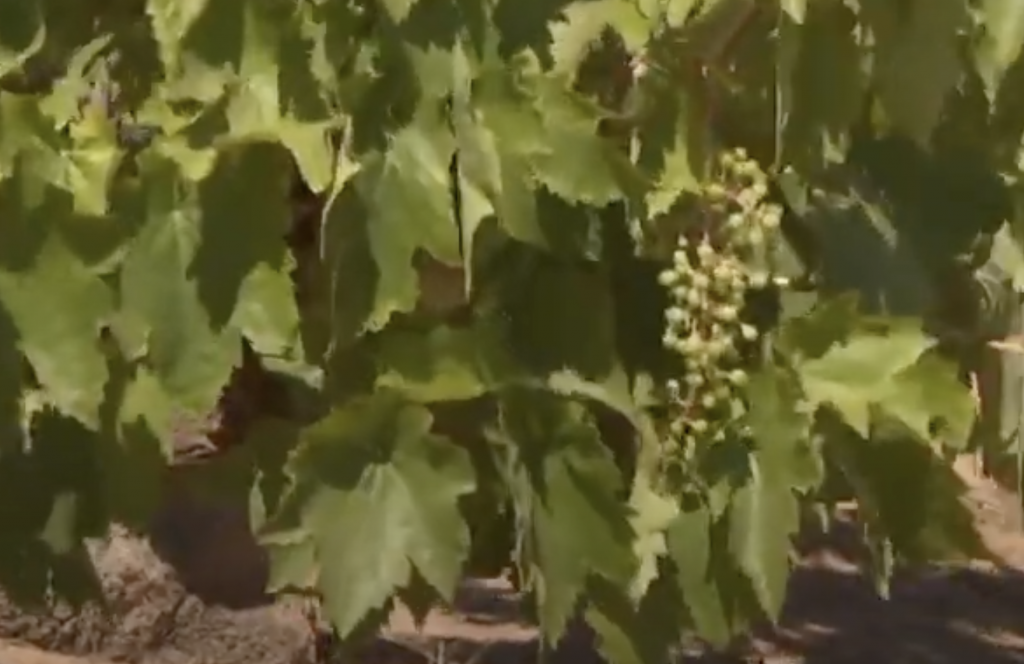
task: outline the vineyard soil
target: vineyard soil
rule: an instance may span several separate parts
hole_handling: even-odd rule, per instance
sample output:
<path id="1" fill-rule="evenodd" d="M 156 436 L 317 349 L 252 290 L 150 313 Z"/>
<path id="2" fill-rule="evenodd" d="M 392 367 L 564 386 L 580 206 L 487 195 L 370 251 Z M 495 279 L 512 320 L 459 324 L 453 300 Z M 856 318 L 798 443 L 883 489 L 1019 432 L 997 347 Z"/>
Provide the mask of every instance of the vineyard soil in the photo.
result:
<path id="1" fill-rule="evenodd" d="M 896 574 L 889 603 L 876 599 L 859 569 L 855 537 L 845 537 L 841 528 L 819 541 L 807 542 L 782 624 L 774 634 L 761 633 L 730 657 L 708 655 L 691 644 L 680 661 L 706 664 L 807 662 L 813 664 L 857 662 L 998 663 L 1024 662 L 1024 540 L 1014 497 L 966 474 L 971 485 L 970 505 L 992 550 L 1007 562 L 999 569 L 981 564 Z M 112 632 L 80 613 L 54 622 L 21 615 L 10 606 L 3 607 L 1 661 L 5 664 L 105 664 L 113 660 L 149 664 L 231 664 L 244 661 L 259 664 L 303 664 L 313 661 L 311 643 L 299 608 L 283 605 L 232 609 L 208 605 L 198 595 L 238 606 L 259 602 L 245 597 L 246 577 L 259 576 L 256 549 L 232 536 L 232 517 L 222 512 L 204 517 L 192 507 L 179 505 L 163 530 L 174 530 L 174 517 L 189 520 L 188 540 L 206 544 L 185 546 L 188 551 L 162 551 L 163 558 L 175 558 L 171 567 L 154 558 L 132 562 L 149 583 L 139 596 L 120 596 L 121 625 Z M 356 664 L 426 664 L 440 655 L 447 664 L 532 664 L 536 659 L 536 630 L 517 615 L 515 598 L 500 580 L 477 580 L 465 584 L 458 612 L 432 614 L 420 633 L 406 612 L 397 610 L 384 637 L 365 650 Z M 597 664 L 586 638 L 579 631 L 548 660 L 554 664 Z M 211 579 L 224 579 L 233 573 L 236 579 L 222 588 L 212 587 Z M 221 535 L 217 538 L 200 526 L 206 521 Z M 73 659 L 54 658 L 54 651 L 75 654 Z M 139 548 L 132 556 L 152 556 Z"/>

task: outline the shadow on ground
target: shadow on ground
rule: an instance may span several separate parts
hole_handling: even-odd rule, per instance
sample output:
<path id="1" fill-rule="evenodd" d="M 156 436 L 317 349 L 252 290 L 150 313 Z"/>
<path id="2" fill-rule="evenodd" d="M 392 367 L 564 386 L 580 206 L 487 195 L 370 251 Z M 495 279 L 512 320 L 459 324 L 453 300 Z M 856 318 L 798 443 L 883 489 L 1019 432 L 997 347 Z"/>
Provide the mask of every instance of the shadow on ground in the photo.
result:
<path id="1" fill-rule="evenodd" d="M 809 664 L 1024 664 L 1024 573 L 1014 569 L 939 568 L 897 575 L 889 601 L 879 598 L 855 564 L 831 552 L 822 552 L 803 564 L 793 577 L 790 597 L 779 629 L 757 634 L 748 645 L 728 655 L 690 649 L 675 661 L 697 664 L 766 663 L 802 662 Z M 460 601 L 460 615 L 431 618 L 424 633 L 416 634 L 408 621 L 400 616 L 388 638 L 367 651 L 358 664 L 415 664 L 436 661 L 443 664 L 532 664 L 539 661 L 534 628 L 517 619 L 516 597 L 509 591 L 482 582 L 467 589 Z M 544 660 L 549 664 L 596 664 L 601 661 L 591 646 L 590 639 L 580 631 Z M 437 651 L 439 642 L 444 644 L 444 652 Z"/>

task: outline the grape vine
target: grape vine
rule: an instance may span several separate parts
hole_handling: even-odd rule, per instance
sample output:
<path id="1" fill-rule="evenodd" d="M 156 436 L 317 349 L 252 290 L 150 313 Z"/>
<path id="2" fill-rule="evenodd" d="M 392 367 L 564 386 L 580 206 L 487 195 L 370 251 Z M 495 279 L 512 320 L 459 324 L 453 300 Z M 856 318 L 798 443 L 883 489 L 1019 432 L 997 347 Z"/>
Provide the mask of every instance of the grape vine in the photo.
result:
<path id="1" fill-rule="evenodd" d="M 590 623 L 610 664 L 656 663 L 690 631 L 717 648 L 780 612 L 804 515 L 853 500 L 872 551 L 912 563 L 984 554 L 946 457 L 981 449 L 995 467 L 1021 453 L 1016 354 L 1024 280 L 1021 149 L 1024 132 L 1024 8 L 992 0 L 262 0 L 258 2 L 142 0 L 0 0 L 0 587 L 19 602 L 83 593 L 65 572 L 87 541 L 122 523 L 143 530 L 160 502 L 161 473 L 191 451 L 196 463 L 248 481 L 220 488 L 250 503 L 252 531 L 271 559 L 270 591 L 315 596 L 341 639 L 365 635 L 397 600 L 419 608 L 451 601 L 460 578 L 512 568 L 549 643 L 579 614 Z"/>

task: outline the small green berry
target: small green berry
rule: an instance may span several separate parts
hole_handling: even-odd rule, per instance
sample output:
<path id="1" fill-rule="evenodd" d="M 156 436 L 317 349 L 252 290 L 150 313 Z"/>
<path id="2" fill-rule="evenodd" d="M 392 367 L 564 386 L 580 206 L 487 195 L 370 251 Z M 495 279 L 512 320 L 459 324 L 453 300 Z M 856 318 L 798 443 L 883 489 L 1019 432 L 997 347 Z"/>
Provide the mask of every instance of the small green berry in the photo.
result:
<path id="1" fill-rule="evenodd" d="M 683 322 L 686 318 L 686 313 L 681 307 L 669 307 L 665 313 L 667 322 L 670 324 L 677 325 Z"/>

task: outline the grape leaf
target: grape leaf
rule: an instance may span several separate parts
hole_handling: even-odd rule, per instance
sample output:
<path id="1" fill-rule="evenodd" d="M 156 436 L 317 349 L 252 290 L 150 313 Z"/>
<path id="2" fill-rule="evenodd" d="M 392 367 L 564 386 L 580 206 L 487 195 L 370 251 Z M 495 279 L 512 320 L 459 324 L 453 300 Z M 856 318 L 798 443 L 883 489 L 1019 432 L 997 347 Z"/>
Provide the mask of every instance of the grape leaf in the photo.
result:
<path id="1" fill-rule="evenodd" d="M 619 588 L 607 582 L 594 581 L 588 589 L 589 605 L 585 614 L 588 623 L 593 629 L 598 642 L 597 648 L 609 664 L 663 664 L 677 646 L 686 620 L 686 608 L 669 572 L 662 566 L 659 575 L 641 600 L 634 602 Z"/>
<path id="2" fill-rule="evenodd" d="M 597 428 L 587 420 L 582 408 L 571 402 L 541 397 L 536 392 L 514 391 L 505 394 L 502 400 L 501 422 L 502 434 L 518 451 L 519 459 L 513 492 L 518 511 L 528 524 L 534 570 L 539 577 L 538 606 L 543 633 L 550 644 L 556 642 L 563 632 L 591 575 L 598 575 L 626 589 L 636 567 L 631 545 L 634 537 L 626 507 L 619 497 L 622 479 L 611 455 L 603 445 Z"/>
<path id="3" fill-rule="evenodd" d="M 910 0 L 903 9 L 885 0 L 861 0 L 861 16 L 875 37 L 875 64 L 873 74 L 880 101 L 887 118 L 895 128 L 923 146 L 930 144 L 932 133 L 940 121 L 946 98 L 961 79 L 963 67 L 960 51 L 961 34 L 972 29 L 967 4 L 959 0 Z"/>
<path id="4" fill-rule="evenodd" d="M 504 339 L 494 330 L 478 323 L 471 328 L 436 327 L 425 333 L 418 333 L 402 330 L 387 331 L 382 336 L 377 357 L 378 365 L 377 386 L 402 392 L 414 400 L 423 402 L 468 400 L 482 396 L 503 385 L 518 373 L 512 359 L 505 351 Z"/>
<path id="5" fill-rule="evenodd" d="M 654 489 L 649 473 L 639 471 L 635 477 L 629 503 L 633 514 L 630 521 L 635 533 L 633 549 L 638 561 L 638 568 L 630 588 L 630 597 L 635 601 L 639 601 L 658 577 L 660 560 L 668 551 L 664 533 L 679 513 L 678 505 L 674 499 L 661 495 Z"/>
<path id="6" fill-rule="evenodd" d="M 57 234 L 51 232 L 26 268 L 14 270 L 0 264 L 0 304 L 6 311 L 19 336 L 21 349 L 30 363 L 50 402 L 62 412 L 77 419 L 91 429 L 98 430 L 101 405 L 104 399 L 102 388 L 108 380 L 107 362 L 99 343 L 99 323 L 113 312 L 112 293 L 99 277 L 91 273 L 68 249 Z M 1 223 L 14 225 L 14 220 L 8 218 Z M 23 246 L 26 252 L 32 252 L 31 246 Z M 42 222 L 39 218 L 30 219 L 35 223 Z"/>
<path id="7" fill-rule="evenodd" d="M 820 451 L 815 447 L 810 434 L 811 418 L 803 409 L 802 396 L 798 377 L 776 367 L 766 367 L 752 375 L 746 389 L 749 402 L 747 421 L 756 445 L 756 459 L 761 471 L 772 481 L 801 492 L 813 491 L 819 487 L 826 473 Z"/>
<path id="8" fill-rule="evenodd" d="M 0 77 L 17 70 L 35 53 L 42 47 L 46 36 L 46 28 L 39 5 L 32 3 L 25 3 L 18 0 L 6 0 L 0 4 Z"/>
<path id="9" fill-rule="evenodd" d="M 823 460 L 811 441 L 809 416 L 801 412 L 798 403 L 800 396 L 797 378 L 777 368 L 766 367 L 751 377 L 747 392 L 750 406 L 748 421 L 756 445 L 749 456 L 749 472 L 743 485 L 732 494 L 729 509 L 729 548 L 739 567 L 748 577 L 761 608 L 772 621 L 778 620 L 785 597 L 791 567 L 790 552 L 800 525 L 799 505 L 795 491 L 812 491 L 821 485 L 825 472 Z"/>
<path id="10" fill-rule="evenodd" d="M 785 477 L 778 477 L 779 470 L 760 460 L 771 453 L 768 449 L 751 454 L 750 465 L 751 472 L 744 485 L 734 492 L 729 509 L 729 540 L 730 550 L 740 568 L 750 580 L 761 607 L 772 621 L 778 620 L 785 597 L 791 567 L 790 554 L 793 545 L 792 538 L 799 529 L 799 508 L 797 499 Z"/>
<path id="11" fill-rule="evenodd" d="M 397 590 L 411 584 L 414 569 L 444 600 L 451 601 L 469 550 L 469 533 L 458 508 L 458 498 L 474 490 L 476 479 L 467 453 L 442 437 L 430 433 L 431 417 L 427 409 L 407 403 L 390 391 L 382 391 L 337 408 L 302 432 L 302 441 L 288 468 L 296 483 L 266 527 L 270 533 L 283 515 L 298 514 L 313 540 L 317 561 L 330 561 L 319 568 L 316 584 L 334 628 L 345 638 L 370 611 L 383 606 Z M 272 575 L 285 580 L 295 575 L 279 568 Z M 286 564 L 288 557 L 278 559 L 280 564 Z"/>
<path id="12" fill-rule="evenodd" d="M 813 2 L 797 11 L 790 11 L 793 21 L 804 24 L 784 32 L 782 36 L 796 41 L 796 52 L 786 82 L 791 93 L 790 100 L 791 111 L 785 121 L 784 151 L 788 161 L 796 164 L 800 171 L 812 173 L 843 156 L 849 144 L 849 129 L 859 118 L 868 82 L 862 63 L 863 55 L 856 38 L 856 16 L 851 8 L 846 4 Z M 806 21 L 796 18 L 798 12 Z"/>
<path id="13" fill-rule="evenodd" d="M 893 415 L 908 426 L 921 439 L 927 440 L 933 437 L 932 425 L 940 420 L 942 439 L 948 446 L 964 448 L 976 418 L 976 403 L 969 386 L 959 377 L 957 366 L 933 350 L 924 354 L 919 360 L 896 375 L 876 397 L 885 411 Z"/>
<path id="14" fill-rule="evenodd" d="M 548 148 L 544 152 L 536 154 L 530 160 L 536 178 L 549 190 L 566 201 L 600 207 L 625 199 L 627 195 L 641 190 L 643 181 L 627 158 L 599 131 L 600 113 L 564 87 L 558 78 L 539 78 L 533 81 L 532 91 L 537 109 L 544 119 Z"/>
<path id="15" fill-rule="evenodd" d="M 974 517 L 962 498 L 968 490 L 963 481 L 944 459 L 930 447 L 894 427 L 879 428 L 872 440 L 865 440 L 847 427 L 826 418 L 824 422 L 832 461 L 839 467 L 854 489 L 858 503 L 865 517 L 889 537 L 898 556 L 915 564 L 930 561 L 961 561 L 967 559 L 991 559 L 992 555 L 979 535 Z M 908 501 L 907 495 L 919 497 Z"/>
<path id="16" fill-rule="evenodd" d="M 975 10 L 978 14 L 977 19 L 981 25 L 983 33 L 974 46 L 974 60 L 976 69 L 984 84 L 986 93 L 990 102 L 994 102 L 1008 70 L 1019 60 L 1024 44 L 1024 8 L 1012 0 L 983 0 Z"/>
<path id="17" fill-rule="evenodd" d="M 570 3 L 562 12 L 562 20 L 554 22 L 551 27 L 552 43 L 553 71 L 567 76 L 570 80 L 574 80 L 582 63 L 593 47 L 597 46 L 606 29 L 610 29 L 623 38 L 630 51 L 638 51 L 648 40 L 654 26 L 652 20 L 640 12 L 636 4 L 628 0 L 585 0 Z"/>
<path id="18" fill-rule="evenodd" d="M 207 0 L 188 0 L 184 2 L 178 2 L 174 0 L 147 0 L 146 5 L 146 12 L 150 19 L 154 37 L 161 50 L 161 58 L 167 68 L 173 71 L 178 59 L 183 39 L 211 3 Z"/>
<path id="19" fill-rule="evenodd" d="M 885 398 L 892 396 L 891 385 L 897 374 L 915 364 L 922 355 L 935 344 L 912 324 L 894 325 L 887 333 L 864 331 L 853 334 L 846 342 L 833 348 L 820 357 L 803 361 L 798 369 L 805 393 L 814 405 L 826 403 L 836 408 L 850 425 L 864 436 L 868 435 L 872 405 L 876 406 L 900 416 L 899 407 L 894 408 Z"/>
<path id="20" fill-rule="evenodd" d="M 615 368 L 615 322 L 613 316 L 613 302 L 608 286 L 608 276 L 603 270 L 544 259 L 531 263 L 532 268 L 520 279 L 508 281 L 509 295 L 505 309 L 509 319 L 509 339 L 514 355 L 532 369 L 543 375 L 569 369 L 586 379 L 599 380 L 610 375 Z"/>
<path id="21" fill-rule="evenodd" d="M 715 562 L 713 557 L 711 533 L 713 523 L 710 512 L 705 507 L 683 510 L 671 524 L 666 533 L 666 541 L 670 557 L 676 569 L 675 579 L 686 603 L 687 610 L 698 634 L 716 646 L 723 646 L 732 638 L 734 631 L 728 601 L 713 569 Z"/>
<path id="22" fill-rule="evenodd" d="M 205 413 L 211 409 L 240 357 L 240 339 L 237 331 L 229 327 L 216 328 L 210 313 L 203 304 L 196 279 L 191 270 L 200 241 L 200 214 L 196 190 L 183 183 L 175 163 L 154 154 L 143 163 L 147 177 L 149 207 L 145 224 L 129 249 L 120 276 L 123 312 L 148 327 L 148 360 L 167 391 L 184 408 Z M 219 272 L 198 275 L 203 279 L 219 279 Z"/>
<path id="23" fill-rule="evenodd" d="M 450 166 L 455 146 L 455 139 L 440 113 L 423 110 L 414 122 L 393 136 L 386 151 L 376 153 L 362 160 L 362 168 L 353 181 L 366 208 L 369 239 L 379 275 L 375 308 L 368 327 L 372 330 L 383 328 L 393 313 L 413 311 L 419 296 L 417 273 L 413 261 L 416 251 L 423 250 L 448 265 L 462 265 L 451 197 Z"/>

